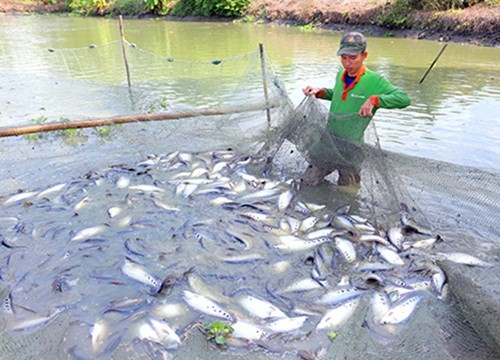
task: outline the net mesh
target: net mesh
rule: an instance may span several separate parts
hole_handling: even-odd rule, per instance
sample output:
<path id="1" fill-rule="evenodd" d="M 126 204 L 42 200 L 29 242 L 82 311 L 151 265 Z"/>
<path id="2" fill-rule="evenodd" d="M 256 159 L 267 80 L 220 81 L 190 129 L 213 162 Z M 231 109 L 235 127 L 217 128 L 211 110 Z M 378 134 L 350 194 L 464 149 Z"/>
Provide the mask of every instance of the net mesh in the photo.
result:
<path id="1" fill-rule="evenodd" d="M 351 205 L 351 213 L 366 217 L 379 231 L 399 224 L 402 216 L 432 233 L 438 233 L 446 240 L 439 250 L 467 252 L 496 263 L 499 255 L 498 232 L 499 177 L 497 173 L 388 152 L 381 148 L 373 120 L 366 128 L 364 142 L 353 142 L 332 135 L 327 127 L 327 121 L 342 122 L 359 118 L 354 113 L 333 118 L 318 100 L 308 96 L 297 108 L 293 106 L 284 88 L 267 60 L 265 82 L 268 88 L 268 99 L 264 96 L 261 58 L 258 51 L 227 59 L 199 62 L 160 56 L 127 42 L 126 48 L 132 83 L 131 94 L 126 86 L 120 41 L 78 49 L 59 49 L 43 54 L 50 60 L 26 65 L 12 63 L 9 73 L 30 71 L 35 75 L 70 79 L 78 84 L 106 83 L 117 92 L 104 94 L 108 101 L 121 97 L 128 97 L 135 113 L 231 106 L 244 107 L 250 104 L 262 104 L 261 109 L 208 117 L 194 117 L 180 121 L 130 124 L 112 128 L 107 136 L 88 129 L 69 136 L 63 133 L 48 134 L 35 138 L 20 137 L 0 139 L 1 174 L 0 181 L 1 194 L 6 199 L 19 191 L 41 190 L 57 183 L 84 181 L 95 173 L 108 171 L 112 166 L 133 167 L 139 162 L 174 152 L 196 153 L 232 148 L 240 154 L 253 156 L 248 168 L 255 175 L 265 174 L 269 179 L 303 179 L 320 185 L 300 187 L 299 193 L 304 200 L 327 205 L 331 211 L 347 203 Z M 151 358 L 232 358 L 236 356 L 260 358 L 372 358 L 439 359 L 453 358 L 490 359 L 498 358 L 498 321 L 499 305 L 498 272 L 443 264 L 450 279 L 451 297 L 445 302 L 429 296 L 397 337 L 388 339 L 376 335 L 365 324 L 370 299 L 366 298 L 332 342 L 325 337 L 297 339 L 285 336 L 287 351 L 283 354 L 282 339 L 246 344 L 227 352 L 208 347 L 202 334 L 194 330 L 177 351 L 166 351 L 147 343 L 110 343 L 112 358 L 134 358 L 144 354 Z M 51 356 L 55 358 L 79 357 L 72 347 L 76 337 L 88 339 L 87 324 L 76 324 L 69 309 L 39 331 L 12 337 L 4 323 L 0 352 L 5 359 Z M 8 216 L 19 217 L 27 225 L 55 221 L 30 218 L 21 203 L 13 216 L 9 207 L 0 208 L 0 217 L 8 223 Z M 2 249 L 2 267 L 14 262 L 13 273 L 21 274 L 25 262 L 12 256 L 12 250 L 4 245 Z M 343 177 L 354 178 L 359 176 L 360 186 L 335 186 Z M 4 299 L 15 284 L 3 271 Z M 310 267 L 300 267 L 284 279 L 290 282 L 294 276 L 309 274 Z M 113 189 L 102 193 L 103 198 L 113 196 Z M 266 103 L 270 106 L 270 124 L 267 117 Z M 200 211 L 208 219 L 213 213 Z M 304 260 L 299 256 L 293 260 L 300 263 Z M 337 281 L 341 274 L 331 274 Z M 148 67 L 147 75 L 139 70 Z M 249 271 L 257 271 L 251 267 L 243 267 Z M 39 254 L 30 254 L 35 260 Z"/>

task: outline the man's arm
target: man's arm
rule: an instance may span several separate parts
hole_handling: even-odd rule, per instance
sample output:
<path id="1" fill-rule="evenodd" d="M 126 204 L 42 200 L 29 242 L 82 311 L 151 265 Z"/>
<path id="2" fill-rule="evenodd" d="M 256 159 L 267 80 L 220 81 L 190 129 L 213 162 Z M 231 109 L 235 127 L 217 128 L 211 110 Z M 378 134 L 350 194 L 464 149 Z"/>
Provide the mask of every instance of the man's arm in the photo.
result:
<path id="1" fill-rule="evenodd" d="M 373 116 L 373 108 L 405 108 L 411 104 L 411 100 L 407 94 L 390 83 L 386 78 L 379 76 L 378 84 L 376 94 L 369 97 L 369 98 L 361 107 L 358 114 L 361 116 Z"/>
<path id="2" fill-rule="evenodd" d="M 384 77 L 380 76 L 380 79 L 378 89 L 376 96 L 374 100 L 374 105 L 380 108 L 405 108 L 411 104 L 411 100 L 409 96 L 404 92 L 393 85 Z"/>

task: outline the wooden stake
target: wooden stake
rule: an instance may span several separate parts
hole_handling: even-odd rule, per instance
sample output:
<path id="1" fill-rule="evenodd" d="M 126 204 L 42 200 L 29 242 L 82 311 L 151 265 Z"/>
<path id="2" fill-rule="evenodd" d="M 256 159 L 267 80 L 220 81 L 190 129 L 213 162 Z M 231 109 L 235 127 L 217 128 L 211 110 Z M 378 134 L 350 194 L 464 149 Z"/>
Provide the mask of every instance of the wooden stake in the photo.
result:
<path id="1" fill-rule="evenodd" d="M 428 74 L 446 48 L 448 44 L 445 44 L 439 53 L 430 66 L 419 83 L 420 84 L 422 84 Z"/>
<path id="2" fill-rule="evenodd" d="M 131 89 L 131 84 L 129 68 L 127 58 L 126 56 L 125 43 L 124 31 L 122 19 L 122 15 L 119 15 L 119 23 L 121 39 L 122 48 L 122 52 L 125 66 L 126 70 L 127 79 L 129 90 Z"/>
<path id="3" fill-rule="evenodd" d="M 153 114 L 149 114 L 132 116 L 125 116 L 106 118 L 92 119 L 79 121 L 65 122 L 56 122 L 12 127 L 6 127 L 0 128 L 0 137 L 16 136 L 24 134 L 61 130 L 94 127 L 104 126 L 116 124 L 153 121 L 172 120 L 200 116 L 208 116 L 255 111 L 262 110 L 265 106 L 266 110 L 270 108 L 269 104 L 257 103 L 244 106 L 223 107 L 214 109 L 203 109 L 188 111 Z"/>
<path id="4" fill-rule="evenodd" d="M 266 111 L 268 123 L 268 127 L 270 128 L 271 124 L 271 118 L 269 105 L 269 101 L 268 90 L 266 82 L 266 70 L 264 52 L 263 44 L 259 42 L 259 48 L 261 61 L 261 65 L 263 81 L 263 85 L 264 93 L 266 104 Z"/>

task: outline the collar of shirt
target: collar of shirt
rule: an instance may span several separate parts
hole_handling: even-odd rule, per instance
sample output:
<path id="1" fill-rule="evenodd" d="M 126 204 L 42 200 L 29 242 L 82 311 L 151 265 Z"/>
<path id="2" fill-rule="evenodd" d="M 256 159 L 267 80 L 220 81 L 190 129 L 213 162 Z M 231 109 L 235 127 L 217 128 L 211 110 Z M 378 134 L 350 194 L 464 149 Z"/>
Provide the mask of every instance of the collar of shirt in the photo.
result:
<path id="1" fill-rule="evenodd" d="M 366 71 L 366 65 L 363 64 L 357 74 L 356 77 L 352 83 L 348 86 L 347 86 L 346 82 L 347 70 L 344 70 L 344 72 L 342 75 L 342 80 L 344 84 L 344 90 L 342 96 L 342 100 L 346 101 L 347 96 L 347 92 L 353 88 L 359 81 L 362 75 L 364 75 Z"/>

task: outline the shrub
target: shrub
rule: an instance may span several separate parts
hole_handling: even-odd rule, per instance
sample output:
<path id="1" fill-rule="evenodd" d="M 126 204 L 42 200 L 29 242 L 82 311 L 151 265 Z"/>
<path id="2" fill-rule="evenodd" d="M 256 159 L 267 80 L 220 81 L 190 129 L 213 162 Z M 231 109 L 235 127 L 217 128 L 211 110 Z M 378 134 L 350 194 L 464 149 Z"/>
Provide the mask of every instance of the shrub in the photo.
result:
<path id="1" fill-rule="evenodd" d="M 241 16 L 245 11 L 251 0 L 179 0 L 172 8 L 170 14 L 176 16 L 185 16 L 189 15 L 202 16 L 208 16 L 235 17 Z"/>

